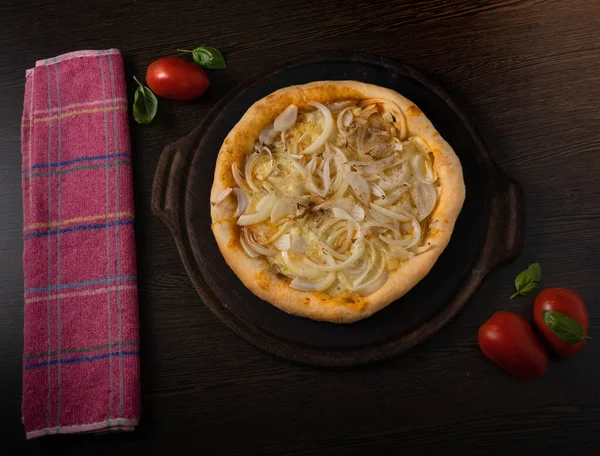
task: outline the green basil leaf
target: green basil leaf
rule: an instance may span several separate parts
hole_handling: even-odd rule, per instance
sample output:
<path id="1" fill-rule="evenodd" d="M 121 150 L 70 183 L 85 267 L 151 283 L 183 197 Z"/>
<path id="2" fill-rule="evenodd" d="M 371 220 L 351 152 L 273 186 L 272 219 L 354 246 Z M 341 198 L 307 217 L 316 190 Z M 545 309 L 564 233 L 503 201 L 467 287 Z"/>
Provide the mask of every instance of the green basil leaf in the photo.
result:
<path id="1" fill-rule="evenodd" d="M 534 263 L 529 266 L 527 270 L 532 280 L 539 283 L 541 280 L 541 267 L 539 263 Z"/>
<path id="2" fill-rule="evenodd" d="M 145 86 L 134 76 L 134 80 L 138 83 L 139 86 L 134 94 L 133 113 L 134 118 L 138 123 L 143 124 L 151 122 L 157 113 L 158 101 L 155 95 L 149 88 Z"/>
<path id="3" fill-rule="evenodd" d="M 515 280 L 515 285 L 516 291 L 511 297 L 511 299 L 518 295 L 526 296 L 531 293 L 538 288 L 541 277 L 541 267 L 539 263 L 533 263 L 525 270 L 518 274 Z"/>
<path id="4" fill-rule="evenodd" d="M 192 53 L 194 63 L 202 67 L 210 69 L 222 69 L 226 67 L 225 59 L 224 58 L 220 51 L 215 48 L 207 46 L 201 46 L 191 50 L 177 49 L 181 52 Z"/>
<path id="5" fill-rule="evenodd" d="M 542 310 L 542 316 L 545 323 L 556 336 L 563 341 L 569 344 L 576 344 L 587 338 L 584 329 L 582 325 L 565 314 L 560 312 L 548 310 Z"/>
<path id="6" fill-rule="evenodd" d="M 519 290 L 519 294 L 526 296 L 530 294 L 535 291 L 538 287 L 538 283 L 534 282 L 528 282 Z"/>

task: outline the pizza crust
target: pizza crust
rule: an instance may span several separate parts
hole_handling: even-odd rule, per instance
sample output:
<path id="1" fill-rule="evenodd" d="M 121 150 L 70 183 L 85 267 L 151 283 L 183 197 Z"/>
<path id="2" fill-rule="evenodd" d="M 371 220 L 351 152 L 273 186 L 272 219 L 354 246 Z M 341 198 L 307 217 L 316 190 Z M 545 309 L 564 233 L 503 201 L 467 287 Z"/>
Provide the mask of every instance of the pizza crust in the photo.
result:
<path id="1" fill-rule="evenodd" d="M 247 288 L 260 298 L 288 313 L 313 319 L 341 323 L 349 323 L 368 317 L 404 295 L 426 276 L 448 244 L 465 197 L 465 189 L 460 161 L 451 147 L 440 135 L 424 114 L 415 104 L 393 90 L 356 81 L 320 81 L 298 86 L 293 86 L 281 89 L 254 103 L 227 136 L 218 155 L 211 195 L 211 201 L 227 187 L 237 186 L 231 174 L 231 166 L 235 161 L 240 165 L 251 150 L 261 131 L 292 103 L 305 110 L 308 101 L 316 101 L 325 104 L 342 100 L 362 100 L 370 98 L 383 98 L 395 102 L 404 113 L 408 134 L 422 137 L 429 145 L 434 156 L 433 164 L 441 189 L 436 206 L 429 218 L 430 222 L 422 243 L 431 243 L 431 248 L 425 252 L 403 261 L 397 269 L 391 272 L 386 283 L 373 294 L 361 296 L 356 293 L 345 293 L 333 298 L 322 292 L 306 292 L 293 289 L 289 286 L 289 279 L 272 271 L 265 260 L 260 258 L 252 259 L 245 254 L 239 242 L 239 228 L 233 219 L 226 219 L 227 211 L 219 206 L 211 205 L 212 229 L 221 252 L 227 263 Z"/>

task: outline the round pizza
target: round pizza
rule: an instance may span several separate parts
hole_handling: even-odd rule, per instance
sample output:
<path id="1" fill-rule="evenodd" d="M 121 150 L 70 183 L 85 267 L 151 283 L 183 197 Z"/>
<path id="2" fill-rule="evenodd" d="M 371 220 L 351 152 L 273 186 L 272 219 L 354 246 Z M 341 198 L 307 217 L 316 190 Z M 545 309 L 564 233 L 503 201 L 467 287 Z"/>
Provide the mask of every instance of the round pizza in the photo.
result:
<path id="1" fill-rule="evenodd" d="M 355 81 L 322 81 L 280 89 L 253 104 L 226 138 L 218 155 L 211 195 L 212 232 L 227 263 L 247 288 L 260 298 L 286 312 L 313 319 L 342 323 L 350 323 L 367 317 L 403 296 L 427 274 L 447 245 L 465 198 L 465 189 L 460 161 L 453 150 L 414 103 L 392 90 Z"/>

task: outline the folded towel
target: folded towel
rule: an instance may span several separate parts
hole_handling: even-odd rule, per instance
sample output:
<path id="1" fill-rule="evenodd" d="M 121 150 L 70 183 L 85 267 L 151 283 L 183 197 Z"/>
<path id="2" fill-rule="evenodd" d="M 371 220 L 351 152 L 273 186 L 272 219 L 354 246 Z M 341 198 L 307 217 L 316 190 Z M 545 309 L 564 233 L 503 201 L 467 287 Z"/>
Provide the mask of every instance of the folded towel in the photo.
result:
<path id="1" fill-rule="evenodd" d="M 24 227 L 24 358 L 22 416 L 27 439 L 50 434 L 131 430 L 138 422 L 140 408 L 138 314 L 134 230 L 134 208 L 126 92 L 122 57 L 117 49 L 99 51 L 80 51 L 37 62 L 34 68 L 27 70 L 22 128 L 22 176 Z"/>

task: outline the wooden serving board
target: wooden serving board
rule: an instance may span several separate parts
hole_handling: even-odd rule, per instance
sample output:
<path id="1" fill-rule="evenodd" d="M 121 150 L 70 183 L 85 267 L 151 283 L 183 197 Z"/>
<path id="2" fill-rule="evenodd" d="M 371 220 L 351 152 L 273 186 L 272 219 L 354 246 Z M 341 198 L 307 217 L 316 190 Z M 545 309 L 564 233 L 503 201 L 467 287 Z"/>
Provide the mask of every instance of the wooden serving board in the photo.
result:
<path id="1" fill-rule="evenodd" d="M 495 268 L 514 259 L 520 252 L 524 235 L 524 198 L 521 186 L 502 172 L 494 162 L 483 140 L 467 117 L 441 87 L 413 68 L 379 56 L 353 53 L 305 56 L 284 62 L 266 73 L 255 76 L 222 99 L 196 129 L 187 136 L 167 146 L 160 157 L 154 180 L 152 200 L 153 211 L 166 223 L 172 232 L 185 267 L 197 291 L 204 302 L 219 319 L 248 342 L 265 351 L 295 361 L 324 366 L 347 366 L 379 361 L 401 353 L 420 343 L 440 329 L 462 308 L 488 274 Z M 225 136 L 254 102 L 280 88 L 317 80 L 358 80 L 394 89 L 416 103 L 455 150 L 462 163 L 466 186 L 466 199 L 449 245 L 429 274 L 405 296 L 369 318 L 350 325 L 339 325 L 290 316 L 253 295 L 227 266 L 219 251 L 210 228 L 210 195 L 216 158 Z"/>

